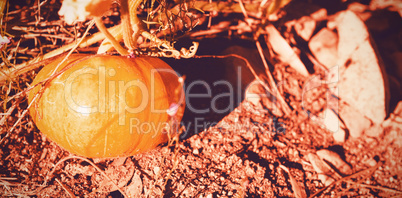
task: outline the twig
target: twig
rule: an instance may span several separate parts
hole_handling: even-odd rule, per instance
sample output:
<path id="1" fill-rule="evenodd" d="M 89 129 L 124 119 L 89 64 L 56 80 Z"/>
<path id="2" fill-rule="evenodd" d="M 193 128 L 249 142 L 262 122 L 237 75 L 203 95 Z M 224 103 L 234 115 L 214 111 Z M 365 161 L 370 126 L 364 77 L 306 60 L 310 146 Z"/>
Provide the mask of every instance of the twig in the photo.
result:
<path id="1" fill-rule="evenodd" d="M 10 129 L 11 130 L 8 130 L 6 134 L 0 141 L 0 146 L 7 137 L 8 139 L 8 137 L 15 128 L 21 121 L 24 116 L 25 118 L 25 116 L 29 110 L 29 109 L 33 103 L 37 98 L 38 95 L 37 94 L 29 104 L 28 106 L 22 113 L 19 117 L 18 119 Z"/>
<path id="2" fill-rule="evenodd" d="M 380 186 L 376 186 L 365 184 L 355 182 L 351 181 L 344 181 L 348 183 L 357 185 L 363 187 L 374 189 L 376 189 L 389 192 L 392 193 L 398 194 L 402 194 L 402 191 L 397 190 L 393 189 Z"/>
<path id="3" fill-rule="evenodd" d="M 30 65 L 31 68 L 32 66 L 32 69 L 39 67 L 39 66 L 48 64 L 59 58 L 64 55 L 66 55 L 66 53 L 64 53 L 57 56 L 52 57 Z M 0 106 L 4 104 L 5 103 L 7 103 L 12 100 L 17 98 L 21 97 L 21 95 L 26 93 L 27 91 L 32 90 L 29 88 L 25 90 L 24 90 L 13 95 L 2 101 L 0 101 Z M 1 82 L 0 80 L 0 85 L 2 85 Z"/>
<path id="4" fill-rule="evenodd" d="M 40 36 L 48 38 L 54 38 L 62 40 L 73 40 L 73 38 L 69 38 L 65 36 L 67 35 L 60 34 L 62 35 L 45 34 L 41 33 L 27 33 L 29 34 L 21 35 L 21 38 L 26 38 L 28 39 L 40 37 Z"/>
<path id="5" fill-rule="evenodd" d="M 285 101 L 283 97 L 279 91 L 270 71 L 269 70 L 268 65 L 264 56 L 262 48 L 259 41 L 257 39 L 256 41 L 256 45 L 265 68 L 265 71 L 272 89 L 273 89 L 273 91 L 276 95 L 277 99 L 278 98 L 281 105 L 282 109 L 286 115 L 290 115 L 291 111 L 290 107 L 288 105 Z"/>
<path id="6" fill-rule="evenodd" d="M 76 43 L 74 47 L 71 50 L 59 64 L 58 64 L 50 77 L 46 79 L 46 82 L 53 79 L 59 75 L 60 75 L 61 71 L 60 72 L 56 74 L 56 72 L 58 69 L 67 59 L 72 53 L 80 44 L 83 41 L 87 34 L 90 28 L 93 26 L 94 22 L 93 20 L 88 27 L 86 31 L 83 36 L 78 43 Z M 28 113 L 29 109 L 36 100 L 40 97 L 41 97 L 41 94 L 36 94 L 32 100 L 29 104 L 27 108 L 24 110 L 19 118 L 10 129 L 7 133 L 0 141 L 0 146 L 7 137 L 8 139 L 8 137 L 15 128 L 21 121 L 24 116 Z M 33 88 L 34 87 L 32 87 L 25 90 L 21 92 L 24 92 L 25 93 Z M 37 86 L 39 84 L 38 82 Z"/>
<path id="7" fill-rule="evenodd" d="M 333 182 L 329 185 L 310 196 L 310 198 L 316 197 L 317 196 L 323 192 L 327 189 L 333 186 L 342 182 L 344 182 L 351 179 L 356 177 L 362 175 L 368 171 L 371 172 L 367 175 L 370 175 L 376 170 L 383 164 L 382 162 L 378 162 L 376 166 L 370 168 L 365 170 L 363 170 L 352 175 L 345 177 Z"/>
<path id="8" fill-rule="evenodd" d="M 69 57 L 74 51 L 83 41 L 91 28 L 94 24 L 95 22 L 96 24 L 96 18 L 95 21 L 91 21 L 91 22 L 87 28 L 84 34 L 83 35 L 83 36 L 79 41 L 69 52 L 59 64 L 58 62 L 58 64 L 53 71 L 51 75 L 54 75 L 58 69 Z"/>
<path id="9" fill-rule="evenodd" d="M 5 114 L 4 112 L 4 118 L 3 116 L 0 120 L 0 126 L 4 125 L 4 122 L 5 124 L 7 118 L 9 117 L 7 116 L 10 116 L 12 112 L 13 112 L 16 107 L 18 103 L 19 102 L 15 102 L 8 110 Z"/>
<path id="10" fill-rule="evenodd" d="M 249 18 L 246 10 L 242 1 L 243 0 L 239 0 L 239 4 L 242 12 L 245 18 L 248 19 Z"/>
<path id="11" fill-rule="evenodd" d="M 43 60 L 59 55 L 69 50 L 70 50 L 76 46 L 76 43 L 70 43 L 72 44 L 65 45 L 42 56 L 34 59 L 25 63 L 18 65 L 7 70 L 1 70 L 4 74 L 0 75 L 0 83 L 5 80 L 7 79 L 11 79 L 17 76 L 27 72 L 31 70 L 35 69 L 41 65 L 39 64 L 34 64 L 36 63 Z M 82 48 L 85 47 L 89 46 L 102 40 L 105 39 L 105 35 L 103 33 L 99 32 L 91 36 L 87 37 L 81 41 L 81 42 L 78 47 Z M 108 29 L 109 31 L 113 31 L 115 29 L 121 28 L 121 25 L 117 25 Z"/>
<path id="12" fill-rule="evenodd" d="M 73 192 L 70 191 L 72 190 L 70 190 L 56 178 L 57 179 L 55 179 L 58 184 L 59 182 L 59 184 L 70 196 L 71 197 L 76 198 L 76 197 Z"/>
<path id="13" fill-rule="evenodd" d="M 168 133 L 169 140 L 168 143 L 168 147 L 172 146 L 174 142 L 175 144 L 173 159 L 173 165 L 172 167 L 165 177 L 164 176 L 165 181 L 162 187 L 162 191 L 163 193 L 166 189 L 167 182 L 171 179 L 171 176 L 173 172 L 177 169 L 179 162 L 178 158 L 179 152 L 179 144 L 180 136 L 185 129 L 184 126 L 183 126 L 179 128 L 180 123 L 178 123 L 178 121 L 176 118 L 176 116 L 182 117 L 182 113 L 181 115 L 175 115 L 171 117 L 170 125 L 174 127 L 171 127 L 170 133 Z M 170 135 L 174 134 L 173 135 L 173 136 Z M 182 81 L 181 84 L 183 83 Z"/>
<path id="14" fill-rule="evenodd" d="M 212 15 L 211 14 L 213 10 L 212 11 L 212 6 L 211 9 L 209 12 L 208 23 L 207 27 L 209 28 L 207 29 L 210 29 L 212 22 Z M 212 0 L 208 0 L 209 4 L 212 4 Z"/>
<path id="15" fill-rule="evenodd" d="M 276 98 L 278 98 L 281 105 L 283 112 L 284 110 L 285 115 L 289 115 L 291 111 L 290 107 L 288 105 L 285 101 L 283 97 L 279 92 L 277 88 L 276 84 L 269 70 L 268 62 L 267 64 L 265 57 L 263 53 L 263 50 L 259 41 L 258 40 L 258 35 L 257 37 L 254 33 L 256 45 L 257 48 L 262 61 L 265 68 L 265 71 L 268 78 L 269 82 L 268 82 L 271 88 L 276 96 Z M 249 20 L 246 19 L 248 19 L 248 15 L 244 6 L 242 0 L 239 0 L 239 3 L 243 14 L 246 20 L 247 24 L 251 27 L 252 27 Z M 270 91 L 268 88 L 267 91 Z"/>
<path id="16" fill-rule="evenodd" d="M 301 188 L 298 184 L 296 180 L 292 175 L 287 167 L 281 164 L 278 166 L 283 169 L 288 174 L 292 188 L 293 191 L 296 198 L 306 198 L 307 196 L 305 190 Z"/>

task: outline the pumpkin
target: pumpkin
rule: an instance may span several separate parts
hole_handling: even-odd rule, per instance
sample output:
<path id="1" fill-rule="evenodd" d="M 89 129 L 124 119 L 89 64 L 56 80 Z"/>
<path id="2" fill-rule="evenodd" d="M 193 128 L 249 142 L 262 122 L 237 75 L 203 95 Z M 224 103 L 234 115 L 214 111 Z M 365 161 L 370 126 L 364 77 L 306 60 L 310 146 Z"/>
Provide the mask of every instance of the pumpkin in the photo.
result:
<path id="1" fill-rule="evenodd" d="M 174 118 L 180 122 L 184 110 L 183 91 L 179 78 L 170 66 L 158 58 L 146 57 L 131 58 L 118 56 L 104 55 L 91 55 L 73 54 L 60 66 L 56 72 L 64 71 L 47 84 L 42 83 L 53 74 L 57 65 L 61 62 L 61 58 L 47 65 L 38 73 L 31 86 L 41 83 L 29 92 L 28 98 L 30 103 L 40 91 L 42 86 L 46 87 L 30 107 L 30 114 L 39 130 L 49 138 L 65 149 L 77 155 L 94 158 L 129 156 L 155 148 L 159 144 L 168 141 L 169 122 L 171 118 L 168 113 L 173 104 L 182 104 L 174 106 L 177 111 Z"/>

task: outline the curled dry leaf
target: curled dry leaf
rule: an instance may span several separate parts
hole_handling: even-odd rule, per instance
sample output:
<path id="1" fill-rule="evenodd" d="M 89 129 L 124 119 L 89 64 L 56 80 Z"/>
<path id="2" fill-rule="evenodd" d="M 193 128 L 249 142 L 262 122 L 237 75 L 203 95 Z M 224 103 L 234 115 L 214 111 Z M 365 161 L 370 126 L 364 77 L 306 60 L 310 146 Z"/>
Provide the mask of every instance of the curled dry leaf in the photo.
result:
<path id="1" fill-rule="evenodd" d="M 333 176 L 334 171 L 324 162 L 315 154 L 311 153 L 310 152 L 307 156 L 314 169 L 317 173 L 318 175 L 318 179 L 326 186 L 328 186 L 335 181 L 335 180 Z"/>

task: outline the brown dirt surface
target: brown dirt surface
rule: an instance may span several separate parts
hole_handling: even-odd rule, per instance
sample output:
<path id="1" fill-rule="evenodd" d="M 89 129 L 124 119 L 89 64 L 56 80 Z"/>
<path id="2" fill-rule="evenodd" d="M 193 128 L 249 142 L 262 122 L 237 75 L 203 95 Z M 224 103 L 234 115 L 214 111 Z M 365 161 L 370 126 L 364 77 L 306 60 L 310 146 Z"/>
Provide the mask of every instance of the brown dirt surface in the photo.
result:
<path id="1" fill-rule="evenodd" d="M 357 138 L 349 137 L 343 142 L 335 141 L 332 133 L 308 115 L 321 113 L 327 104 L 327 86 L 322 86 L 306 94 L 307 100 L 302 100 L 302 89 L 309 78 L 299 74 L 292 68 L 273 57 L 268 60 L 274 80 L 284 82 L 278 90 L 291 110 L 288 115 L 277 116 L 264 104 L 256 104 L 244 99 L 245 87 L 238 93 L 242 100 L 237 102 L 231 111 L 221 114 L 213 113 L 200 116 L 188 112 L 184 114 L 183 124 L 192 124 L 179 140 L 175 139 L 151 151 L 124 158 L 100 159 L 87 159 L 73 155 L 45 137 L 36 127 L 26 110 L 28 106 L 27 97 L 21 90 L 27 89 L 40 68 L 29 71 L 13 79 L 0 83 L 0 196 L 9 197 L 201 197 L 392 197 L 402 197 L 402 108 L 400 88 L 402 81 L 398 73 L 401 69 L 390 54 L 401 53 L 402 33 L 399 15 L 391 9 L 365 11 L 362 15 L 369 13 L 372 18 L 366 22 L 385 64 L 389 77 L 391 97 L 387 119 L 380 125 L 374 125 L 368 130 L 381 131 L 378 137 L 362 136 Z M 69 43 L 82 36 L 89 21 L 68 26 L 56 15 L 62 3 L 55 1 L 25 1 L 10 1 L 8 18 L 3 21 L 3 29 L 13 37 L 7 47 L 2 49 L 2 71 Z M 220 13 L 208 12 L 212 17 L 212 27 L 208 27 L 209 16 L 200 16 L 199 25 L 192 30 L 187 30 L 177 33 L 177 47 L 195 40 L 201 41 L 198 55 L 223 55 L 224 51 L 245 57 L 252 64 L 261 64 L 256 70 L 260 75 L 264 70 L 252 37 L 252 29 L 247 29 L 242 13 Z M 232 83 L 235 73 L 230 65 L 239 63 L 237 58 L 230 60 L 210 57 L 186 60 L 165 59 L 176 70 L 187 76 L 186 82 L 203 78 L 213 82 L 219 79 L 229 79 Z M 311 155 L 323 149 L 336 152 L 341 160 L 353 171 L 349 174 L 343 174 L 340 167 L 321 160 L 332 172 L 332 183 L 325 185 L 313 164 Z M 292 5 L 274 15 L 280 18 L 273 23 L 298 52 L 306 50 L 307 42 L 292 41 L 295 31 L 285 27 L 285 22 L 301 16 Z M 329 15 L 346 9 L 354 2 L 346 1 L 329 5 L 316 1 L 294 1 L 310 8 L 325 8 Z M 104 21 L 108 27 L 119 23 L 119 11 L 117 3 L 113 6 Z M 99 43 L 77 51 L 84 53 L 95 53 Z M 245 71 L 241 84 L 250 83 L 254 77 Z M 212 104 L 207 100 L 196 101 L 199 107 Z M 218 39 L 226 47 L 214 47 Z M 269 46 L 263 45 L 266 55 L 270 54 Z M 197 118 L 203 121 L 201 125 L 194 125 Z M 223 91 L 218 89 L 213 91 L 215 96 Z M 256 21 L 257 16 L 250 13 L 250 18 Z M 322 28 L 324 21 L 319 21 L 317 27 Z M 89 33 L 95 34 L 98 29 L 92 28 Z M 315 74 L 323 73 L 314 66 Z M 244 1 L 246 5 L 258 1 Z M 194 10 L 194 16 L 203 15 Z M 395 18 L 400 22 L 395 26 Z"/>

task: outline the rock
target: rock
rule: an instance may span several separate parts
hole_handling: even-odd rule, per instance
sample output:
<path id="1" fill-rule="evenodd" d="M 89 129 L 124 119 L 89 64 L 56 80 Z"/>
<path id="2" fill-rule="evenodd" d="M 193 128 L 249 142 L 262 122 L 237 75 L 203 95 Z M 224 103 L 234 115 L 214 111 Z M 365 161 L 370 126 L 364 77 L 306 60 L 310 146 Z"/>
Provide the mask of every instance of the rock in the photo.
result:
<path id="1" fill-rule="evenodd" d="M 355 13 L 364 21 L 365 21 L 371 17 L 372 16 L 372 12 L 368 11 L 368 6 L 360 3 L 358 2 L 353 2 L 349 4 L 347 10 L 353 11 Z"/>
<path id="2" fill-rule="evenodd" d="M 402 130 L 401 124 L 402 126 L 402 101 L 400 101 L 397 105 L 393 113 L 391 113 L 391 114 L 387 120 L 386 120 L 381 124 L 382 128 L 386 129 L 388 131 L 397 130 L 402 131 L 401 128 Z M 402 138 L 398 138 L 401 142 L 402 142 Z"/>
<path id="3" fill-rule="evenodd" d="M 333 133 L 333 137 L 336 142 L 340 143 L 344 143 L 346 139 L 346 132 L 344 128 L 339 128 L 341 129 Z"/>
<path id="4" fill-rule="evenodd" d="M 341 121 L 336 113 L 331 108 L 327 108 L 323 111 L 322 119 L 322 123 L 326 129 L 332 132 L 333 132 L 333 137 L 336 142 L 341 143 L 345 142 L 346 138 L 346 132 L 344 129 L 345 127 Z"/>
<path id="5" fill-rule="evenodd" d="M 327 67 L 327 69 L 328 69 L 336 65 L 337 61 L 337 53 L 338 37 L 336 33 L 327 28 L 322 28 L 317 34 L 313 36 L 308 45 L 312 53 L 320 63 Z"/>
<path id="6" fill-rule="evenodd" d="M 336 152 L 325 149 L 320 149 L 322 150 L 317 151 L 317 155 L 324 161 L 328 162 L 329 163 L 334 167 L 341 173 L 345 175 L 349 175 L 353 173 L 353 171 L 349 164 L 347 163 L 343 160 L 341 158 Z"/>
<path id="7" fill-rule="evenodd" d="M 306 41 L 308 41 L 311 37 L 314 31 L 316 26 L 316 22 L 312 17 L 308 16 L 304 16 L 297 21 L 294 27 L 297 34 Z"/>
<path id="8" fill-rule="evenodd" d="M 371 121 L 367 118 L 355 108 L 345 103 L 341 103 L 340 108 L 339 114 L 345 125 L 349 131 L 349 135 L 352 137 L 357 138 L 362 136 L 364 131 L 364 130 L 368 129 L 371 125 Z"/>
<path id="9" fill-rule="evenodd" d="M 399 101 L 395 109 L 394 110 L 393 115 L 397 117 L 402 118 L 402 101 Z M 399 120 L 399 122 L 402 122 L 402 120 Z"/>
<path id="10" fill-rule="evenodd" d="M 370 137 L 380 137 L 381 134 L 382 136 L 383 131 L 384 131 L 382 126 L 379 124 L 374 124 L 374 125 L 364 131 L 364 134 Z"/>
<path id="11" fill-rule="evenodd" d="M 289 16 L 285 16 L 287 17 L 293 19 L 285 23 L 285 26 L 287 26 L 288 30 L 294 29 L 298 35 L 306 41 L 310 40 L 310 39 L 314 32 L 316 28 L 318 22 L 325 20 L 327 17 L 327 13 L 326 9 L 306 3 L 298 2 L 297 5 L 293 5 L 293 9 L 289 7 L 288 9 L 293 11 L 292 12 Z M 302 10 L 298 8 L 300 7 L 307 8 Z"/>
<path id="12" fill-rule="evenodd" d="M 157 166 L 156 165 L 153 169 L 153 173 L 156 175 L 159 175 L 160 174 L 160 170 L 161 168 Z"/>
<path id="13" fill-rule="evenodd" d="M 311 14 L 310 15 L 314 20 L 318 21 L 322 21 L 327 19 L 327 10 L 323 8 L 321 8 Z"/>
<path id="14" fill-rule="evenodd" d="M 360 3 L 358 2 L 351 2 L 348 6 L 348 8 L 347 9 L 356 13 L 360 13 L 365 12 L 368 8 L 368 6 Z"/>
<path id="15" fill-rule="evenodd" d="M 323 113 L 323 123 L 328 130 L 335 133 L 335 132 L 339 131 L 340 127 L 340 121 L 338 117 L 339 116 L 335 114 L 333 110 L 326 108 Z"/>
<path id="16" fill-rule="evenodd" d="M 193 153 L 194 155 L 198 155 L 199 154 L 199 150 L 195 148 L 194 150 L 193 148 Z"/>
<path id="17" fill-rule="evenodd" d="M 384 9 L 389 9 L 390 11 L 394 11 L 398 12 L 401 17 L 402 15 L 402 3 L 399 1 L 401 0 L 372 0 L 369 6 L 371 10 Z"/>
<path id="18" fill-rule="evenodd" d="M 339 39 L 337 48 L 338 56 L 337 64 L 339 67 L 339 81 L 336 85 L 339 91 L 338 96 L 340 98 L 358 111 L 365 117 L 378 124 L 382 122 L 386 115 L 387 108 L 389 97 L 388 82 L 384 67 L 380 59 L 372 45 L 370 36 L 364 23 L 358 16 L 351 11 L 343 11 L 336 15 L 334 19 L 331 23 L 337 30 Z M 348 124 L 345 125 L 350 129 Z M 342 113 L 340 115 L 342 119 Z"/>

